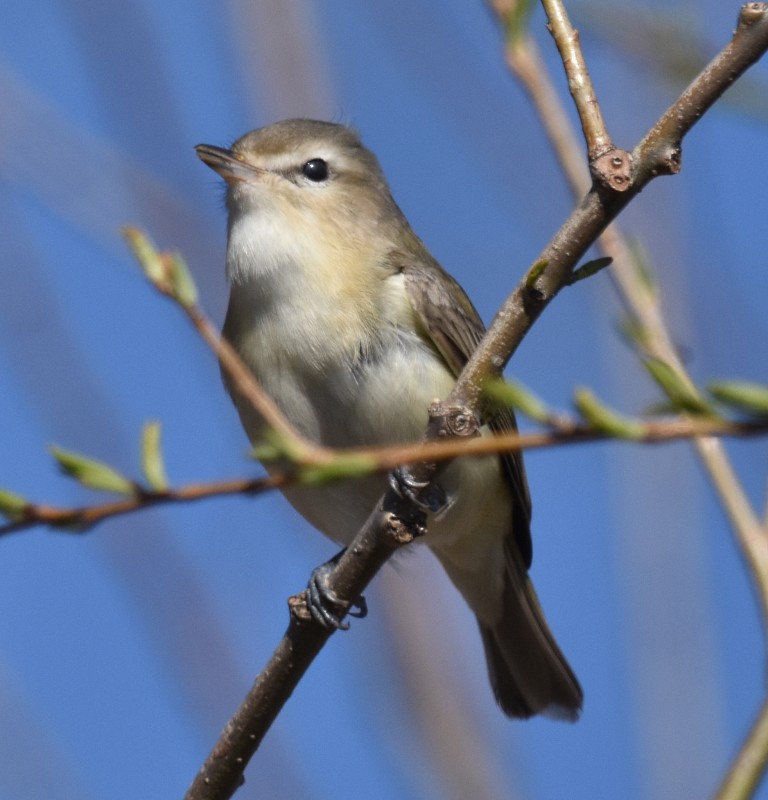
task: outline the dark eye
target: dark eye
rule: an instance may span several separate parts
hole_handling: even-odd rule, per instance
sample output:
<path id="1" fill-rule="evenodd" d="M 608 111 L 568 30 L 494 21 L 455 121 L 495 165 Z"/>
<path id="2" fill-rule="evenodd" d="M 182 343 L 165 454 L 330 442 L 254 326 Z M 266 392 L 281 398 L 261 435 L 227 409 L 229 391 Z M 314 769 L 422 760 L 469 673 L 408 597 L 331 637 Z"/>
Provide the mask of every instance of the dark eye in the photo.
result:
<path id="1" fill-rule="evenodd" d="M 314 158 L 305 163 L 302 168 L 302 173 L 310 180 L 314 182 L 321 182 L 327 180 L 329 172 L 328 166 L 325 160 L 318 158 Z"/>

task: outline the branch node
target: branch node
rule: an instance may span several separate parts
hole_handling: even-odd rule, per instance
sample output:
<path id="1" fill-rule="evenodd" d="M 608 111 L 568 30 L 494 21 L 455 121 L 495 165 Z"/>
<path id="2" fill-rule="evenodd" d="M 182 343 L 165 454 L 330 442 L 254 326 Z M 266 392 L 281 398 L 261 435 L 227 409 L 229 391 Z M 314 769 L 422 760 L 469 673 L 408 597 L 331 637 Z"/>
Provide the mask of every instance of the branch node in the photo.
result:
<path id="1" fill-rule="evenodd" d="M 654 153 L 648 152 L 648 168 L 653 176 L 668 175 L 676 175 L 681 171 L 682 165 L 682 148 L 679 141 L 669 143 L 665 142 L 660 142 Z"/>
<path id="2" fill-rule="evenodd" d="M 630 188 L 632 184 L 631 174 L 633 163 L 632 155 L 623 149 L 612 147 L 591 161 L 590 168 L 593 179 L 602 186 L 618 192 L 623 192 Z"/>
<path id="3" fill-rule="evenodd" d="M 682 165 L 682 147 L 680 143 L 676 143 L 670 145 L 664 155 L 664 163 L 670 174 L 676 174 L 680 172 Z"/>
<path id="4" fill-rule="evenodd" d="M 401 546 L 412 543 L 415 538 L 422 536 L 426 533 L 426 526 L 423 520 L 423 514 L 421 519 L 407 520 L 401 519 L 397 514 L 389 513 L 386 520 L 386 532 L 397 546 Z"/>
<path id="5" fill-rule="evenodd" d="M 477 415 L 468 406 L 447 404 L 441 401 L 435 401 L 429 407 L 430 428 L 432 433 L 436 438 L 457 437 L 469 437 L 479 435 L 480 424 Z"/>
<path id="6" fill-rule="evenodd" d="M 741 8 L 738 19 L 738 27 L 749 26 L 761 20 L 768 12 L 768 3 L 754 2 L 744 4 Z"/>
<path id="7" fill-rule="evenodd" d="M 547 302 L 547 297 L 544 291 L 536 286 L 532 284 L 524 287 L 521 293 L 521 301 L 526 314 L 532 317 L 537 317 Z"/>
<path id="8" fill-rule="evenodd" d="M 288 598 L 289 613 L 292 620 L 300 624 L 311 621 L 312 617 L 308 605 L 306 591 L 303 591 Z"/>

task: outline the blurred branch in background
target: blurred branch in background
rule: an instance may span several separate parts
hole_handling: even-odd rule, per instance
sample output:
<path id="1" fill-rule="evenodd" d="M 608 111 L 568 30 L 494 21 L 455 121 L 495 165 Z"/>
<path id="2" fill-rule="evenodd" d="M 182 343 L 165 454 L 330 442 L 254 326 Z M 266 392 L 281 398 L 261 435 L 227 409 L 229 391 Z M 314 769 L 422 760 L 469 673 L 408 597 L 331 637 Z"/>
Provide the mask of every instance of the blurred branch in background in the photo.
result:
<path id="1" fill-rule="evenodd" d="M 693 4 L 688 14 L 682 13 L 677 8 L 673 14 L 660 6 L 651 11 L 626 4 L 619 6 L 593 2 L 579 2 L 574 6 L 584 30 L 618 53 L 625 59 L 635 62 L 644 74 L 653 74 L 677 92 L 699 72 L 700 65 L 712 57 L 718 48 L 703 37 L 701 16 L 693 11 Z M 722 107 L 764 123 L 768 123 L 768 107 L 764 101 L 768 91 L 768 83 L 755 75 L 746 75 L 722 97 Z"/>
<path id="2" fill-rule="evenodd" d="M 234 0 L 230 5 L 232 39 L 239 52 L 243 75 L 243 85 L 253 109 L 268 109 L 268 119 L 280 119 L 300 116 L 324 119 L 333 116 L 337 111 L 337 102 L 324 45 L 318 34 L 315 5 L 308 0 L 264 0 L 254 3 L 249 0 Z M 268 75 L 268 80 L 254 82 L 253 75 Z"/>
<path id="3" fill-rule="evenodd" d="M 612 258 L 611 277 L 628 314 L 636 348 L 641 357 L 649 356 L 666 365 L 691 395 L 702 399 L 687 372 L 669 334 L 658 294 L 634 259 L 628 243 L 615 222 L 598 240 L 598 248 L 604 256 Z M 535 44 L 526 30 L 511 26 L 514 12 L 503 0 L 492 0 L 491 4 L 508 31 L 506 54 L 507 63 L 531 97 L 576 201 L 590 188 L 583 168 L 578 165 L 581 146 L 560 103 Z M 694 440 L 696 451 L 731 522 L 736 540 L 749 567 L 761 605 L 764 626 L 768 626 L 768 532 L 750 503 L 720 441 L 711 437 Z M 674 53 L 674 61 L 668 57 L 663 67 L 680 79 L 692 70 L 693 63 L 699 63 L 700 48 L 689 35 L 678 39 L 676 30 L 667 28 L 663 37 L 657 35 L 664 26 L 656 17 L 637 27 L 627 23 L 626 11 L 601 7 L 591 20 L 611 31 L 611 41 L 616 44 L 616 31 L 633 32 L 622 38 L 635 43 L 635 51 L 658 63 L 657 54 Z M 768 705 L 764 705 L 756 724 L 718 794 L 719 799 L 749 796 L 744 791 L 754 791 L 768 764 L 768 742 L 763 732 L 768 726 Z M 765 4 L 753 3 L 743 7 L 742 14 L 765 13 Z M 565 67 L 571 83 L 573 62 L 567 62 Z"/>
<path id="4" fill-rule="evenodd" d="M 195 266 L 216 263 L 219 255 L 215 239 L 205 221 L 185 199 L 183 195 L 144 166 L 139 160 L 85 126 L 74 121 L 0 61 L 0 103 L 4 110 L 0 118 L 0 152 L 6 154 L 0 161 L 0 174 L 6 180 L 40 197 L 76 230 L 98 242 L 110 252 L 120 245 L 114 234 L 125 224 L 126 203 L 131 201 L 138 224 L 152 226 L 154 234 L 166 241 L 185 241 L 194 256 Z M 201 277 L 202 290 L 209 298 L 220 296 L 220 278 L 208 268 L 196 270 Z M 72 153 L 88 154 L 73 160 Z"/>

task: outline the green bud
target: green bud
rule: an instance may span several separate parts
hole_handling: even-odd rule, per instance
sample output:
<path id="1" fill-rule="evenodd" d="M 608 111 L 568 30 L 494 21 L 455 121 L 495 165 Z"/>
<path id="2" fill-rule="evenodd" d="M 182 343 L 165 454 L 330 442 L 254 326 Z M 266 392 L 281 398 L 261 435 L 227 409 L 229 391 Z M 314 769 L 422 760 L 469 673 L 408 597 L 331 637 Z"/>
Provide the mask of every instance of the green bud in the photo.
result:
<path id="1" fill-rule="evenodd" d="M 531 289 L 536 281 L 550 263 L 549 259 L 541 259 L 532 266 L 528 272 L 525 280 L 526 284 L 526 288 Z"/>
<path id="2" fill-rule="evenodd" d="M 574 397 L 574 404 L 581 415 L 589 424 L 598 430 L 617 438 L 639 440 L 645 436 L 645 426 L 641 423 L 630 419 L 603 404 L 589 389 L 581 388 L 576 391 Z"/>
<path id="3" fill-rule="evenodd" d="M 652 357 L 645 357 L 643 361 L 644 366 L 678 411 L 683 411 L 693 414 L 716 416 L 713 407 L 702 397 L 694 386 L 667 363 Z"/>
<path id="4" fill-rule="evenodd" d="M 81 455 L 63 450 L 55 446 L 51 446 L 50 450 L 63 472 L 87 487 L 102 491 L 128 495 L 136 495 L 137 488 L 134 483 L 113 468 L 102 462 L 85 457 Z"/>
<path id="5" fill-rule="evenodd" d="M 533 0 L 513 0 L 504 14 L 503 23 L 505 25 L 508 41 L 512 45 L 518 44 L 528 32 L 531 14 L 534 7 Z"/>
<path id="6" fill-rule="evenodd" d="M 161 426 L 159 422 L 153 421 L 145 424 L 142 432 L 141 449 L 141 458 L 143 475 L 149 486 L 156 492 L 165 492 L 168 488 L 168 481 L 161 446 Z"/>
<path id="7" fill-rule="evenodd" d="M 174 253 L 169 258 L 169 262 L 170 272 L 169 277 L 174 298 L 183 306 L 188 308 L 197 304 L 198 298 L 198 293 L 196 285 L 187 265 L 183 258 L 178 254 Z"/>
<path id="8" fill-rule="evenodd" d="M 707 388 L 711 395 L 724 404 L 753 415 L 768 415 L 768 386 L 744 381 L 724 381 L 710 384 Z"/>
<path id="9" fill-rule="evenodd" d="M 363 454 L 347 455 L 342 454 L 336 456 L 329 463 L 321 465 L 312 465 L 300 468 L 298 474 L 299 482 L 303 484 L 318 485 L 341 479 L 366 475 L 376 471 L 377 465 L 375 458 Z"/>
<path id="10" fill-rule="evenodd" d="M 263 431 L 261 441 L 253 444 L 250 454 L 252 457 L 261 461 L 271 461 L 286 460 L 292 462 L 300 460 L 301 456 L 293 442 L 288 437 L 284 436 L 272 428 L 269 428 Z"/>
<path id="11" fill-rule="evenodd" d="M 167 282 L 167 268 L 162 256 L 144 233 L 137 228 L 129 226 L 122 229 L 123 235 L 146 276 L 152 283 L 158 286 L 165 286 Z"/>
<path id="12" fill-rule="evenodd" d="M 484 385 L 484 392 L 494 403 L 513 408 L 525 416 L 539 423 L 548 424 L 552 416 L 551 410 L 542 399 L 521 384 L 514 381 L 507 381 L 500 379 L 491 379 Z"/>
<path id="13" fill-rule="evenodd" d="M 29 502 L 24 498 L 16 494 L 0 488 L 0 514 L 10 520 L 14 521 L 23 518 L 25 510 L 30 506 Z"/>
<path id="14" fill-rule="evenodd" d="M 613 260 L 611 257 L 603 257 L 587 262 L 573 271 L 571 275 L 567 281 L 567 285 L 571 285 L 594 275 L 610 265 Z"/>

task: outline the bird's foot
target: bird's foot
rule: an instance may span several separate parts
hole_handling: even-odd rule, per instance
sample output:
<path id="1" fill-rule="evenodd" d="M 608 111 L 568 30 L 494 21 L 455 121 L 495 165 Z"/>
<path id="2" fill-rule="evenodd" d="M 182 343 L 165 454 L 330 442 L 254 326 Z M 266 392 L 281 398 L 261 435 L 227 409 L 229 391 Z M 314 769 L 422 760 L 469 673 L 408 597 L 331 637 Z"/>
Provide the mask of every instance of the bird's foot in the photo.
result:
<path id="1" fill-rule="evenodd" d="M 407 466 L 401 466 L 388 473 L 388 483 L 398 496 L 411 502 L 424 512 L 429 511 L 436 513 L 443 509 L 447 504 L 447 498 L 443 489 L 437 484 L 430 486 L 428 482 L 418 481 Z"/>
<path id="2" fill-rule="evenodd" d="M 311 615 L 318 623 L 327 628 L 335 630 L 349 630 L 349 623 L 344 621 L 344 616 L 348 615 L 358 618 L 364 618 L 368 613 L 366 600 L 362 595 L 352 602 L 341 600 L 335 592 L 330 588 L 328 580 L 341 553 L 331 560 L 315 568 L 311 574 L 306 593 L 306 605 Z"/>

